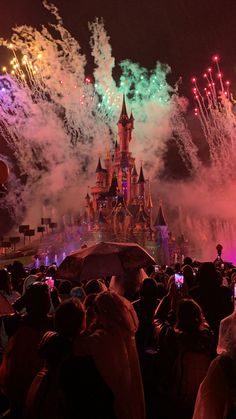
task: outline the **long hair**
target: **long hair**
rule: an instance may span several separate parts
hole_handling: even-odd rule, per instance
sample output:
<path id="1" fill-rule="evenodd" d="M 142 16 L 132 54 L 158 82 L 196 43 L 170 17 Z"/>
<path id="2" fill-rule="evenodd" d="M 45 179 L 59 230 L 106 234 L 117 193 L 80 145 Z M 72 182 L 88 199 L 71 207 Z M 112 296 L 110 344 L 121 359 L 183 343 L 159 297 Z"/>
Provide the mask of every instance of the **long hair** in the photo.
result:
<path id="1" fill-rule="evenodd" d="M 94 302 L 94 306 L 95 312 L 104 329 L 112 329 L 118 327 L 123 330 L 131 333 L 135 333 L 138 327 L 138 321 L 137 316 L 135 312 L 131 303 L 126 299 L 114 292 L 110 291 L 106 291 L 97 295 Z"/>
<path id="2" fill-rule="evenodd" d="M 175 328 L 177 331 L 191 333 L 201 329 L 208 326 L 204 316 L 201 308 L 194 300 L 190 299 L 181 299 L 177 305 L 176 320 Z"/>

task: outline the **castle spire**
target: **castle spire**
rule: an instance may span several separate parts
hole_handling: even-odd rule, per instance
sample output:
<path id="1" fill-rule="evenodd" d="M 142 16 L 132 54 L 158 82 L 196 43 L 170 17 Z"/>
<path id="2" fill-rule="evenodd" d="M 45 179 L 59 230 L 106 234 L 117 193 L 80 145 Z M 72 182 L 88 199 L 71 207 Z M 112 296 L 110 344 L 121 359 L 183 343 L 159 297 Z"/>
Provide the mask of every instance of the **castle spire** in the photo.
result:
<path id="1" fill-rule="evenodd" d="M 143 207 L 144 206 L 140 205 L 139 211 L 137 219 L 137 223 L 143 224 L 146 223 L 147 219 L 146 221 L 146 218 Z"/>
<path id="2" fill-rule="evenodd" d="M 101 161 L 99 156 L 97 167 L 95 172 L 98 173 L 102 172 L 103 170 L 102 166 L 101 165 Z"/>
<path id="3" fill-rule="evenodd" d="M 132 111 L 131 112 L 130 116 L 129 121 L 131 125 L 131 129 L 135 128 L 134 127 L 134 117 Z"/>
<path id="4" fill-rule="evenodd" d="M 145 181 L 143 171 L 142 164 L 141 164 L 139 177 L 138 181 L 139 185 L 141 183 L 145 183 Z"/>
<path id="5" fill-rule="evenodd" d="M 126 106 L 125 96 L 123 93 L 123 99 L 121 113 L 120 115 L 119 122 L 125 118 L 126 119 L 128 119 L 128 116 Z"/>
<path id="6" fill-rule="evenodd" d="M 90 196 L 88 192 L 87 193 L 85 197 L 86 202 L 89 203 L 90 203 Z"/>
<path id="7" fill-rule="evenodd" d="M 135 162 L 133 168 L 132 173 L 132 177 L 138 177 L 138 173 L 137 172 Z"/>
<path id="8" fill-rule="evenodd" d="M 153 207 L 153 204 L 151 191 L 150 180 L 148 180 L 148 198 L 147 203 L 147 207 L 150 211 Z"/>
<path id="9" fill-rule="evenodd" d="M 154 224 L 155 227 L 162 226 L 167 226 L 167 224 L 165 220 L 163 212 L 161 202 L 159 208 L 159 209 L 156 220 Z"/>

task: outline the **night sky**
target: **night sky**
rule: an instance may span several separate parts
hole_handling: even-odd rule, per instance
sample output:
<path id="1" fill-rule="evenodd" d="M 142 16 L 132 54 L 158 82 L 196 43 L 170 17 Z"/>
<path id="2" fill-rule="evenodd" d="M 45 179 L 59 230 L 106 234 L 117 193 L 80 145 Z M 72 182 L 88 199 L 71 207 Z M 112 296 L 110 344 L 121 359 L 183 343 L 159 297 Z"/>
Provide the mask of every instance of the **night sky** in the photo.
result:
<path id="1" fill-rule="evenodd" d="M 83 51 L 88 57 L 89 49 L 89 33 L 87 23 L 97 17 L 103 17 L 106 29 L 109 35 L 114 55 L 117 61 L 128 58 L 139 63 L 144 66 L 151 69 L 157 60 L 170 65 L 172 69 L 172 74 L 169 80 L 172 84 L 181 76 L 183 77 L 183 93 L 190 96 L 191 86 L 190 79 L 193 74 L 201 76 L 207 66 L 209 66 L 212 55 L 216 53 L 220 55 L 223 72 L 236 88 L 236 27 L 235 23 L 236 13 L 236 0 L 200 0 L 196 1 L 190 0 L 63 0 L 54 0 L 54 4 L 58 7 L 65 25 L 80 42 Z M 0 27 L 0 36 L 10 37 L 12 25 L 29 24 L 36 26 L 53 20 L 48 11 L 44 9 L 40 0 L 12 0 L 1 4 Z M 6 64 L 6 51 L 0 51 L 0 66 Z M 88 59 L 88 73 L 92 71 L 92 60 Z"/>

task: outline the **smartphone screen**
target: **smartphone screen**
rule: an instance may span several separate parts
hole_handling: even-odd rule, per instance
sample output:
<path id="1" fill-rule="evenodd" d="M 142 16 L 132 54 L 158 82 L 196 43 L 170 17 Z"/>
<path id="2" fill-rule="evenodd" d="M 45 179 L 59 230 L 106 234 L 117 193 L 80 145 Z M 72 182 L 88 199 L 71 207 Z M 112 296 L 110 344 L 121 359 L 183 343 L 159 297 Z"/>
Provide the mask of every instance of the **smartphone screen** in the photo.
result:
<path id="1" fill-rule="evenodd" d="M 49 291 L 52 291 L 54 287 L 54 279 L 51 277 L 46 277 L 45 283 L 48 285 Z"/>
<path id="2" fill-rule="evenodd" d="M 158 265 L 154 265 L 154 272 L 159 272 L 159 266 Z"/>
<path id="3" fill-rule="evenodd" d="M 183 286 L 184 280 L 183 274 L 181 273 L 175 273 L 175 284 L 178 289 L 179 289 Z"/>

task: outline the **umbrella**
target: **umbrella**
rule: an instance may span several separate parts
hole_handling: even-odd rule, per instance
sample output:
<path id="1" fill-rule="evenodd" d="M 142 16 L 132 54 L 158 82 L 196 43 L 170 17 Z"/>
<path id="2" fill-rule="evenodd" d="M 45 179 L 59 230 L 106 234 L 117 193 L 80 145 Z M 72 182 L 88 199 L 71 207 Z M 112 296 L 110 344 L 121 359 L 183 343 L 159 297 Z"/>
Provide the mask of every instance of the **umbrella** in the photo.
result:
<path id="1" fill-rule="evenodd" d="M 12 306 L 4 296 L 0 293 L 0 317 L 7 316 L 15 314 L 15 312 Z"/>
<path id="2" fill-rule="evenodd" d="M 127 269 L 143 268 L 157 263 L 155 261 L 140 245 L 133 243 L 99 242 L 101 243 L 90 246 L 73 253 L 65 258 L 59 267 L 58 274 L 65 278 L 78 278 L 83 281 L 94 278 L 98 278 L 103 276 L 122 275 Z"/>

